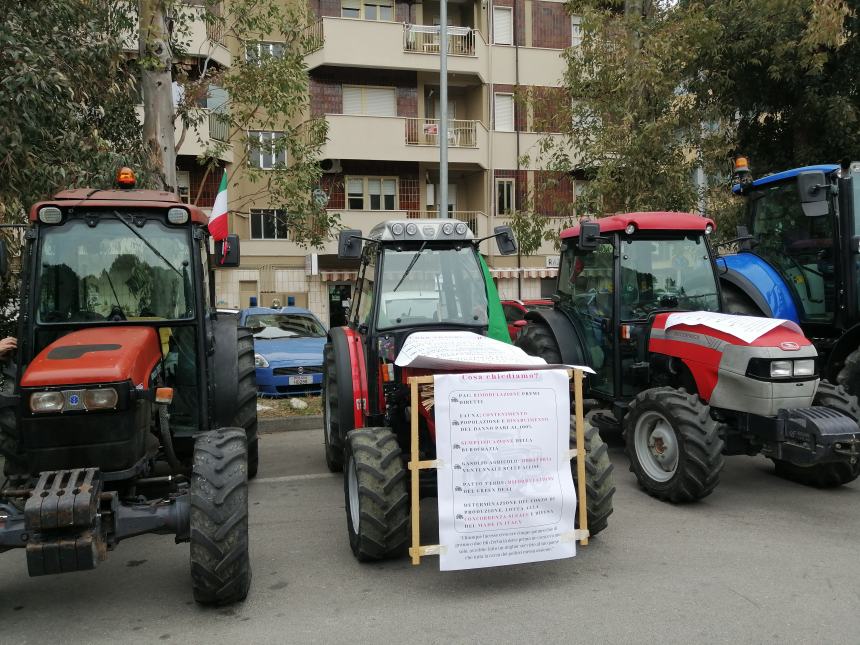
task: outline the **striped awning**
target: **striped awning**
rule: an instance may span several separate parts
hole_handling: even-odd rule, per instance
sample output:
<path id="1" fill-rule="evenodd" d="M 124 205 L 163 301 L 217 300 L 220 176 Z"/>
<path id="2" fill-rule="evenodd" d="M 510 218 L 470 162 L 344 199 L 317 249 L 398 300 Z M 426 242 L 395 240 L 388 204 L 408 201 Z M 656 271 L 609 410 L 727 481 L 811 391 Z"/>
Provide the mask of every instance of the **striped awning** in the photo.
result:
<path id="1" fill-rule="evenodd" d="M 548 278 L 555 278 L 558 274 L 558 268 L 531 268 L 525 267 L 523 268 L 511 268 L 489 269 L 493 278 L 500 279 L 515 279 L 520 275 L 524 278 L 531 278 L 535 279 Z"/>
<path id="2" fill-rule="evenodd" d="M 357 271 L 345 270 L 320 270 L 320 278 L 321 282 L 353 282 L 357 276 Z"/>

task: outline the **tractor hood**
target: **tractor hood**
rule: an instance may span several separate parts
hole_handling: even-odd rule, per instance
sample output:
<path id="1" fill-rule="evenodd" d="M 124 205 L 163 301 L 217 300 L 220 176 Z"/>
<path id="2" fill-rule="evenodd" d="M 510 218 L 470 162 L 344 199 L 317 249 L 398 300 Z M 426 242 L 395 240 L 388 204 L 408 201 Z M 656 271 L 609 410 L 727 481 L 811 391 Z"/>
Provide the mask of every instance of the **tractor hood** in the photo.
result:
<path id="1" fill-rule="evenodd" d="M 131 381 L 133 387 L 148 388 L 151 374 L 161 357 L 159 337 L 154 328 L 146 327 L 101 327 L 74 331 L 60 338 L 42 350 L 28 366 L 21 380 L 21 387 L 41 387 L 123 382 Z"/>

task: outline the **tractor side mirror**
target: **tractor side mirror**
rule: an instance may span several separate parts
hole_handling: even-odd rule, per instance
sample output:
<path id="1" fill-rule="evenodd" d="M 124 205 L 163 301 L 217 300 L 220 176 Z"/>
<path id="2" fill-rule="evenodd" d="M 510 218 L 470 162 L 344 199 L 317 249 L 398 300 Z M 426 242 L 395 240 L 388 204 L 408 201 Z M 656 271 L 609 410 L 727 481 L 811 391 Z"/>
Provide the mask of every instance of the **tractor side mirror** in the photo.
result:
<path id="1" fill-rule="evenodd" d="M 499 251 L 501 255 L 510 255 L 516 253 L 517 249 L 517 243 L 512 228 L 509 226 L 505 225 L 503 226 L 495 226 L 494 231 Z"/>
<path id="2" fill-rule="evenodd" d="M 578 242 L 578 249 L 584 251 L 592 251 L 597 249 L 600 235 L 600 226 L 598 222 L 590 221 L 585 221 L 580 224 L 580 228 Z"/>
<path id="3" fill-rule="evenodd" d="M 215 268 L 237 268 L 240 264 L 240 239 L 238 234 L 230 234 L 223 240 L 214 241 L 215 251 Z"/>
<path id="4" fill-rule="evenodd" d="M 353 229 L 346 229 L 339 232 L 338 249 L 338 259 L 357 259 L 361 257 L 362 247 L 361 230 Z"/>
<path id="5" fill-rule="evenodd" d="M 7 273 L 9 268 L 8 253 L 6 244 L 6 240 L 0 240 L 0 276 L 5 276 Z"/>
<path id="6" fill-rule="evenodd" d="M 746 251 L 751 250 L 757 243 L 754 237 L 749 232 L 747 227 L 743 225 L 738 225 L 736 229 L 736 238 L 739 245 L 739 249 Z"/>
<path id="7" fill-rule="evenodd" d="M 799 173 L 797 177 L 797 188 L 800 198 L 802 208 L 805 216 L 810 217 L 815 217 L 827 215 L 829 211 L 828 197 L 829 185 L 823 172 L 821 171 L 809 171 Z"/>

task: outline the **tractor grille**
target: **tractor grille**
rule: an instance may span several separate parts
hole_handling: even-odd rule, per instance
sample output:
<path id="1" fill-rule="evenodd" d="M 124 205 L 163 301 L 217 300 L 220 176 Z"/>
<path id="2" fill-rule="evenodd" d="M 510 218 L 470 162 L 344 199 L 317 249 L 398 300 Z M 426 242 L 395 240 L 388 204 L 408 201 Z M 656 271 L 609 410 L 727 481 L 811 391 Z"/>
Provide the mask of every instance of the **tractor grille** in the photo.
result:
<path id="1" fill-rule="evenodd" d="M 282 367 L 273 369 L 273 375 L 281 376 L 286 375 L 303 375 L 320 374 L 323 370 L 322 366 L 305 366 L 301 367 Z"/>

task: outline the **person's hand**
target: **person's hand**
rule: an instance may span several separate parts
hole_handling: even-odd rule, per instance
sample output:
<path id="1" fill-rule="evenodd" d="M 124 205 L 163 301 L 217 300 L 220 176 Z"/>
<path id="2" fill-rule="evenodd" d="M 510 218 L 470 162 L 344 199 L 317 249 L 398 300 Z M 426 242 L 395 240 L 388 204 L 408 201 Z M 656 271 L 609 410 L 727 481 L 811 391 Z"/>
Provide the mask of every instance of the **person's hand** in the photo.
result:
<path id="1" fill-rule="evenodd" d="M 17 348 L 17 342 L 16 338 L 10 336 L 0 340 L 0 356 L 5 356 L 9 353 Z"/>

